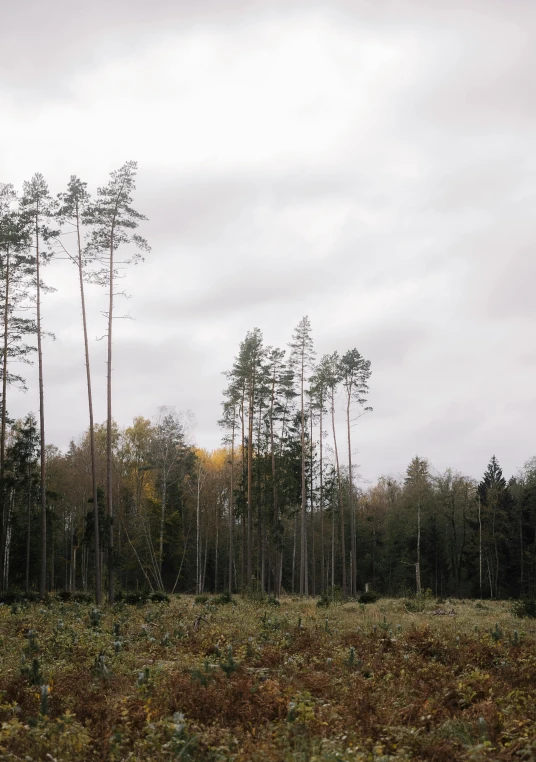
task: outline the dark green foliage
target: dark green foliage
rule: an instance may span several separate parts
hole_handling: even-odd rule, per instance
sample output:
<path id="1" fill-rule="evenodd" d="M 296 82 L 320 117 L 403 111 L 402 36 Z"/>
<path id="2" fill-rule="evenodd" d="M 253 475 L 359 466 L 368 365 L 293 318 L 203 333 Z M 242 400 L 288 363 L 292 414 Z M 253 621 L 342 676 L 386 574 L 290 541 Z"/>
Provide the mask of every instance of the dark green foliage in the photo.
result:
<path id="1" fill-rule="evenodd" d="M 43 677 L 40 670 L 40 666 L 37 658 L 33 658 L 31 666 L 29 666 L 24 656 L 23 657 L 22 665 L 20 671 L 22 676 L 28 679 L 29 684 L 35 686 L 43 684 Z"/>
<path id="2" fill-rule="evenodd" d="M 504 636 L 504 634 L 498 623 L 496 623 L 494 629 L 490 631 L 491 636 L 494 641 L 498 642 L 502 640 Z"/>
<path id="3" fill-rule="evenodd" d="M 359 595 L 359 602 L 363 604 L 367 604 L 374 603 L 380 599 L 381 595 L 375 591 L 371 590 L 364 592 Z"/>
<path id="4" fill-rule="evenodd" d="M 115 597 L 116 602 L 121 603 L 125 603 L 129 605 L 142 605 L 146 603 L 150 598 L 150 594 L 144 591 L 132 591 L 128 592 L 122 591 L 118 591 Z"/>
<path id="5" fill-rule="evenodd" d="M 93 595 L 89 593 L 85 592 L 74 592 L 72 595 L 72 600 L 79 603 L 93 603 Z"/>
<path id="6" fill-rule="evenodd" d="M 230 593 L 228 591 L 218 596 L 213 599 L 213 603 L 217 605 L 225 605 L 233 603 L 233 599 Z"/>
<path id="7" fill-rule="evenodd" d="M 170 597 L 166 594 L 160 591 L 155 591 L 149 596 L 149 600 L 153 602 L 160 603 L 170 603 Z"/>
<path id="8" fill-rule="evenodd" d="M 233 655 L 233 650 L 231 645 L 229 645 L 227 651 L 227 658 L 226 662 L 221 662 L 220 667 L 224 672 L 228 678 L 238 669 L 238 663 L 234 660 Z"/>
<path id="9" fill-rule="evenodd" d="M 38 594 L 34 591 L 23 592 L 19 590 L 9 590 L 4 593 L 0 594 L 0 602 L 9 605 L 14 603 L 35 602 L 38 598 Z"/>
<path id="10" fill-rule="evenodd" d="M 512 608 L 514 615 L 520 618 L 536 618 L 536 599 L 522 599 L 516 602 L 515 602 Z"/>

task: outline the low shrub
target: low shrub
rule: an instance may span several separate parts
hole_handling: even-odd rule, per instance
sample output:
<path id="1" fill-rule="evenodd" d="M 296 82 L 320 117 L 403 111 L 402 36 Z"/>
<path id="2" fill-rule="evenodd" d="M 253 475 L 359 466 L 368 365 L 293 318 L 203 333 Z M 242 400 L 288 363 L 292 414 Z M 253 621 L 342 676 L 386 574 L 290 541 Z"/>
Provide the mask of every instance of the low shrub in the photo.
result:
<path id="1" fill-rule="evenodd" d="M 405 599 L 405 608 L 408 612 L 415 613 L 421 613 L 427 610 L 427 609 L 431 604 L 435 603 L 435 599 L 430 589 L 426 589 L 419 593 L 416 593 L 410 596 Z"/>
<path id="2" fill-rule="evenodd" d="M 154 591 L 149 597 L 150 601 L 158 603 L 170 603 L 170 597 L 166 594 L 160 591 Z"/>
<path id="3" fill-rule="evenodd" d="M 15 603 L 34 602 L 38 600 L 39 596 L 37 592 L 33 591 L 23 592 L 15 589 L 7 591 L 0 595 L 0 602 L 9 605 Z"/>
<path id="4" fill-rule="evenodd" d="M 72 594 L 72 600 L 79 603 L 93 603 L 93 596 L 91 593 L 78 591 Z"/>
<path id="5" fill-rule="evenodd" d="M 380 599 L 381 597 L 379 593 L 375 591 L 370 590 L 364 592 L 359 595 L 359 602 L 365 604 L 374 603 Z"/>
<path id="6" fill-rule="evenodd" d="M 227 591 L 217 596 L 213 599 L 213 603 L 217 605 L 225 605 L 233 603 L 233 599 L 230 593 Z"/>
<path id="7" fill-rule="evenodd" d="M 512 610 L 514 615 L 520 618 L 536 618 L 536 599 L 525 598 L 518 601 L 514 603 Z"/>

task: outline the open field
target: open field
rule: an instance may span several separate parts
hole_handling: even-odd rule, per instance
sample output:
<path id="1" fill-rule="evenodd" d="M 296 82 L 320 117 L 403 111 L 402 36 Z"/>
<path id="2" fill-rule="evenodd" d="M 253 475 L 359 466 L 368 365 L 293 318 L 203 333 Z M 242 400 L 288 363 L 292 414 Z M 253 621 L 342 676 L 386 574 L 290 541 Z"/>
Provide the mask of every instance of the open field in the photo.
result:
<path id="1" fill-rule="evenodd" d="M 56 601 L 46 604 L 0 605 L 0 760 L 8 760 L 292 760 L 438 760 L 536 760 L 536 620 L 515 618 L 511 604 L 428 600 L 409 611 L 405 600 L 381 600 L 374 604 L 349 603 L 318 607 L 315 602 L 284 598 L 280 606 L 240 599 L 218 605 L 213 597 L 203 604 L 185 596 L 166 602 L 132 606 L 123 603 L 97 613 L 90 604 Z"/>

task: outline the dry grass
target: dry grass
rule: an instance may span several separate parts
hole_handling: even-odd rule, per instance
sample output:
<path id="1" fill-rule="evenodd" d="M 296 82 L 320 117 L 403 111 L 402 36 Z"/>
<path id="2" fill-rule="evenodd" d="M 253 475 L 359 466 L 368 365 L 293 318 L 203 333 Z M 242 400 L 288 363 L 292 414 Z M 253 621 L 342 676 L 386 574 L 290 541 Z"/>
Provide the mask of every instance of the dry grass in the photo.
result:
<path id="1" fill-rule="evenodd" d="M 536 621 L 515 619 L 508 603 L 457 601 L 416 603 L 388 599 L 366 606 L 355 603 L 318 608 L 315 602 L 287 598 L 277 607 L 236 598 L 234 605 L 215 605 L 212 599 L 202 606 L 185 597 L 163 604 L 103 609 L 99 624 L 90 623 L 90 605 L 54 601 L 46 606 L 0 607 L 0 759 L 111 760 L 307 760 L 311 762 L 383 760 L 536 760 Z M 21 670 L 23 656 L 28 667 L 36 657 L 42 678 L 50 687 L 48 706 L 43 706 L 40 691 Z"/>

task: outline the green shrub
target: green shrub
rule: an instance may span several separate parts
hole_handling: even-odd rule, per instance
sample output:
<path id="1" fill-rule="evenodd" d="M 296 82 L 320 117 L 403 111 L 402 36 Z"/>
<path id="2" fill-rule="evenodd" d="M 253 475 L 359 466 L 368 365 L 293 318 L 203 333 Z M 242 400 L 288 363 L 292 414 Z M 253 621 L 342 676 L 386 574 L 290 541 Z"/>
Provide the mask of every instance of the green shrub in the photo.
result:
<path id="1" fill-rule="evenodd" d="M 328 588 L 326 595 L 332 603 L 333 602 L 341 603 L 345 600 L 345 596 L 341 587 L 337 585 Z"/>
<path id="2" fill-rule="evenodd" d="M 79 591 L 72 594 L 72 600 L 79 603 L 93 603 L 93 595 L 87 592 L 81 592 Z"/>
<path id="3" fill-rule="evenodd" d="M 217 605 L 225 605 L 233 603 L 233 599 L 230 593 L 227 591 L 218 596 L 214 598 L 213 603 Z"/>
<path id="4" fill-rule="evenodd" d="M 170 597 L 166 594 L 160 591 L 155 591 L 150 595 L 150 599 L 152 602 L 161 603 L 169 603 L 170 601 Z"/>
<path id="5" fill-rule="evenodd" d="M 261 603 L 265 602 L 267 597 L 265 592 L 262 589 L 261 583 L 257 580 L 254 577 L 249 584 L 244 586 L 241 591 L 241 595 L 245 598 L 254 602 Z"/>
<path id="6" fill-rule="evenodd" d="M 208 594 L 200 594 L 196 596 L 194 600 L 195 604 L 200 604 L 200 605 L 204 604 L 208 602 L 210 597 Z"/>
<path id="7" fill-rule="evenodd" d="M 72 592 L 68 590 L 62 590 L 57 593 L 57 597 L 61 600 L 65 602 L 70 600 L 72 596 Z"/>
<path id="8" fill-rule="evenodd" d="M 124 594 L 124 602 L 129 605 L 142 605 L 147 602 L 148 598 L 147 593 L 139 591 L 132 591 Z"/>
<path id="9" fill-rule="evenodd" d="M 536 599 L 525 598 L 515 602 L 512 609 L 512 613 L 516 616 L 520 618 L 536 618 Z"/>
<path id="10" fill-rule="evenodd" d="M 381 598 L 380 594 L 375 591 L 370 590 L 362 593 L 359 597 L 359 602 L 363 604 L 375 603 L 377 601 Z"/>
<path id="11" fill-rule="evenodd" d="M 408 612 L 415 613 L 421 613 L 425 611 L 435 600 L 430 589 L 426 589 L 418 593 L 408 596 L 405 600 L 405 607 Z"/>

